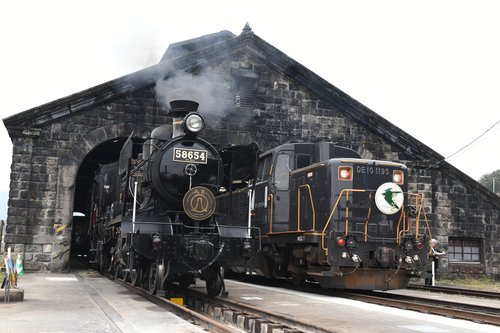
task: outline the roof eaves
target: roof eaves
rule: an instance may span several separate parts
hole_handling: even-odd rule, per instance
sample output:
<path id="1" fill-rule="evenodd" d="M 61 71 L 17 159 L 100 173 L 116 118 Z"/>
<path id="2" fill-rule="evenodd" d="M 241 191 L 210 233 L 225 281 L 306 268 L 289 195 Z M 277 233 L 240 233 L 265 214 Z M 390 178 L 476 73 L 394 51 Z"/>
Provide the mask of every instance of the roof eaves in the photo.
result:
<path id="1" fill-rule="evenodd" d="M 160 79 L 164 79 L 172 75 L 178 71 L 189 71 L 194 68 L 201 67 L 207 63 L 227 56 L 234 51 L 230 50 L 238 48 L 244 37 L 236 36 L 218 43 L 197 50 L 185 55 L 169 59 L 149 67 L 76 93 L 22 112 L 12 116 L 2 119 L 7 129 L 11 127 L 40 127 L 54 121 L 73 114 L 104 103 L 117 98 L 131 93 L 153 84 Z"/>
<path id="2" fill-rule="evenodd" d="M 257 49 L 256 55 L 285 75 L 291 78 L 299 84 L 307 88 L 321 100 L 326 103 L 331 105 L 342 112 L 352 120 L 369 129 L 382 138 L 398 147 L 409 155 L 416 159 L 430 160 L 434 162 L 444 160 L 443 156 L 433 150 L 373 111 L 316 74 L 257 36 L 253 34 L 248 37 L 254 45 L 248 50 Z"/>

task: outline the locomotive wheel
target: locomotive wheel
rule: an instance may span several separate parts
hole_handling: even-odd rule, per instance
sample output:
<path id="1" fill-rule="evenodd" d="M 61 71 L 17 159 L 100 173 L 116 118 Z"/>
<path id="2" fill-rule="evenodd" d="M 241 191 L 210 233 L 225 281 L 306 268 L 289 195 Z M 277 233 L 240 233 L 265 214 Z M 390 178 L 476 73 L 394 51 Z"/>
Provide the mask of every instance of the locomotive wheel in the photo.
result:
<path id="1" fill-rule="evenodd" d="M 125 282 L 127 282 L 128 278 L 129 275 L 127 271 L 123 271 L 126 267 L 122 264 L 119 262 L 114 265 L 114 276 L 115 280 L 117 278 Z"/>
<path id="2" fill-rule="evenodd" d="M 120 272 L 119 273 L 119 277 L 122 281 L 127 282 L 129 278 L 129 272 L 124 270 L 126 267 L 127 266 L 119 265 Z"/>
<path id="3" fill-rule="evenodd" d="M 210 297 L 214 297 L 219 295 L 220 294 L 222 290 L 223 284 L 222 275 L 221 277 L 220 269 L 218 265 L 214 265 L 209 268 L 211 270 L 210 275 L 206 280 L 206 285 L 207 293 Z"/>
<path id="4" fill-rule="evenodd" d="M 120 269 L 119 265 L 120 264 L 116 263 L 112 265 L 113 270 L 112 271 L 113 279 L 117 279 L 119 275 Z"/>
<path id="5" fill-rule="evenodd" d="M 130 271 L 130 281 L 133 286 L 138 286 L 143 276 L 143 270 L 141 265 L 137 265 L 135 268 Z"/>
<path id="6" fill-rule="evenodd" d="M 129 275 L 130 281 L 133 286 L 138 286 L 141 280 L 143 275 L 142 264 L 141 256 L 139 255 L 134 255 L 135 259 L 133 263 L 133 268 L 129 271 Z"/>
<path id="7" fill-rule="evenodd" d="M 98 269 L 99 273 L 104 274 L 105 274 L 105 259 L 103 254 L 100 250 L 96 256 L 98 261 Z"/>
<path id="8" fill-rule="evenodd" d="M 165 266 L 163 260 L 157 259 L 153 261 L 152 261 L 149 268 L 148 285 L 148 287 L 149 293 L 153 295 L 157 293 L 158 289 L 162 288 L 161 287 L 161 283 L 163 279 L 165 272 Z"/>

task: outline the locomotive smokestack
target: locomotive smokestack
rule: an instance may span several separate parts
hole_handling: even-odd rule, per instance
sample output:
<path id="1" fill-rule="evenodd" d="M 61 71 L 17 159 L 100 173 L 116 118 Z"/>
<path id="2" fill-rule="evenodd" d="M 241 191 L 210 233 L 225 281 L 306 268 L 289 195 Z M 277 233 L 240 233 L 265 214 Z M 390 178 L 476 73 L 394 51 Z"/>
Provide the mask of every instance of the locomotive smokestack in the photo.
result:
<path id="1" fill-rule="evenodd" d="M 190 112 L 196 112 L 200 103 L 196 103 L 198 102 L 187 100 L 174 100 L 170 102 L 170 107 L 171 109 L 169 113 L 170 114 L 174 116 L 178 113 L 182 113 L 183 116 Z"/>
<path id="2" fill-rule="evenodd" d="M 167 114 L 173 117 L 173 129 L 172 138 L 185 134 L 182 127 L 184 118 L 188 113 L 193 112 L 197 112 L 199 104 L 198 102 L 187 100 L 174 100 L 170 102 L 170 112 Z"/>

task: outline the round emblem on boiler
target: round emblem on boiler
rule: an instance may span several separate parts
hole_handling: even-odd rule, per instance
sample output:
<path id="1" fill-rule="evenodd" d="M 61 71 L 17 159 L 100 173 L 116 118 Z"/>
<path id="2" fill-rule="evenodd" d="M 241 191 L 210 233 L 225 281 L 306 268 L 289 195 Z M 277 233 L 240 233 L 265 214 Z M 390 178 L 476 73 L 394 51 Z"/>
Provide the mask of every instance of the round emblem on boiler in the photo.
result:
<path id="1" fill-rule="evenodd" d="M 201 186 L 197 186 L 189 190 L 185 195 L 183 199 L 183 206 L 184 210 L 188 216 L 194 220 L 200 221 L 211 217 L 215 210 L 216 206 L 216 202 L 215 197 L 212 192 L 208 189 Z"/>
<path id="2" fill-rule="evenodd" d="M 381 185 L 377 190 L 375 194 L 375 202 L 377 207 L 381 212 L 385 214 L 390 215 L 397 213 L 401 208 L 403 204 L 404 200 L 404 194 L 401 188 L 397 184 L 390 182 L 388 182 Z"/>
<path id="3" fill-rule="evenodd" d="M 184 169 L 184 173 L 188 176 L 194 176 L 197 172 L 197 168 L 195 164 L 187 164 Z"/>

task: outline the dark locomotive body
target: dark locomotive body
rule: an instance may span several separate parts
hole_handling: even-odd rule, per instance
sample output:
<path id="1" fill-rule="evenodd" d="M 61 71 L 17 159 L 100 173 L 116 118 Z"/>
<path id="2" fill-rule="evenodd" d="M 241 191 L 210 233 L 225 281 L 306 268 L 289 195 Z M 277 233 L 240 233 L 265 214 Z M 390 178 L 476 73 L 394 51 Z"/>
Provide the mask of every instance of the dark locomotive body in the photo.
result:
<path id="1" fill-rule="evenodd" d="M 141 284 L 152 293 L 172 282 L 178 282 L 182 287 L 191 284 L 198 276 L 206 281 L 208 295 L 217 296 L 223 289 L 222 267 L 227 263 L 248 258 L 255 249 L 251 228 L 244 224 L 236 225 L 230 220 L 225 220 L 225 225 L 221 224 L 219 213 L 215 212 L 215 196 L 224 191 L 223 185 L 231 178 L 231 159 L 226 159 L 208 142 L 196 136 L 203 130 L 203 118 L 196 111 L 198 103 L 189 101 L 176 101 L 171 103 L 173 120 L 172 131 L 168 125 L 154 129 L 149 139 L 142 144 L 142 154 L 134 153 L 134 143 L 130 138 L 125 142 L 120 155 L 120 161 L 102 166 L 96 176 L 93 194 L 92 235 L 93 239 L 92 246 L 93 260 L 102 272 L 111 272 L 124 280 L 130 280 L 134 284 Z"/>
<path id="2" fill-rule="evenodd" d="M 231 267 L 235 271 L 251 271 L 269 277 L 288 277 L 298 284 L 306 280 L 315 280 L 325 287 L 356 289 L 392 289 L 405 287 L 410 277 L 419 276 L 425 269 L 429 247 L 429 227 L 422 204 L 423 196 L 408 193 L 407 173 L 406 166 L 398 163 L 361 159 L 356 152 L 328 143 L 293 143 L 283 145 L 260 155 L 257 174 L 247 187 L 235 191 L 231 198 L 227 195 L 219 196 L 219 209 L 232 212 L 228 220 L 238 221 L 261 229 L 262 252 L 253 259 Z"/>

